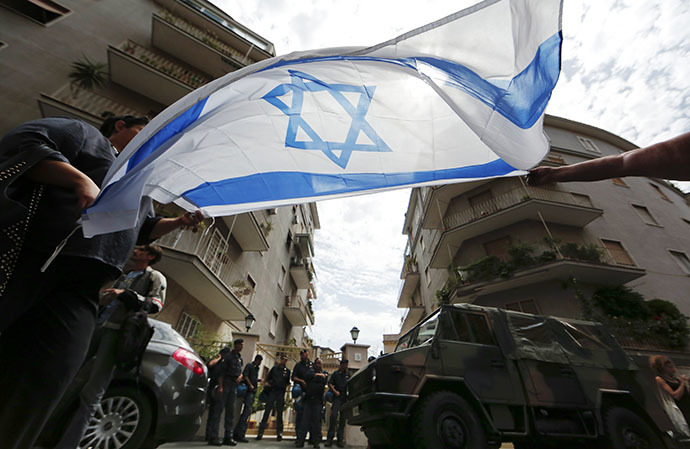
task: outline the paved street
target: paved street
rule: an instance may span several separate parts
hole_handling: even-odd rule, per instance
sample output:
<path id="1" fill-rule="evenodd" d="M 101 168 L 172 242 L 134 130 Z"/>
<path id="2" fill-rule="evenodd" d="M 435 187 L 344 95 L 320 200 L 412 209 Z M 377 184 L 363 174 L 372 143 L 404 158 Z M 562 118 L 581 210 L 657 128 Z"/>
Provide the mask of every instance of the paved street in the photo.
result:
<path id="1" fill-rule="evenodd" d="M 294 448 L 294 439 L 285 439 L 281 442 L 276 442 L 274 438 L 269 438 L 258 441 L 250 439 L 249 443 L 239 443 L 237 448 L 266 449 L 285 449 Z M 195 441 L 193 442 L 171 443 L 165 444 L 159 447 L 161 449 L 190 449 L 209 448 L 215 446 L 208 446 L 205 442 L 199 441 Z M 500 449 L 511 449 L 513 448 L 512 444 L 503 444 Z M 346 446 L 347 448 L 354 449 L 354 446 Z M 230 446 L 222 446 L 224 449 Z M 323 444 L 321 446 L 323 449 Z"/>

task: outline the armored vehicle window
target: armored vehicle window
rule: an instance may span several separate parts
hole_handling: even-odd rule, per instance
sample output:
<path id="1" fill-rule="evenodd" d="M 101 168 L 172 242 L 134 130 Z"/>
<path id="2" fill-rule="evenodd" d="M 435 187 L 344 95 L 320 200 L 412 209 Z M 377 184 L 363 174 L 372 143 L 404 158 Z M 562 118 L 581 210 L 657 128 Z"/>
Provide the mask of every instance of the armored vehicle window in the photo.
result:
<path id="1" fill-rule="evenodd" d="M 557 341 L 558 338 L 546 324 L 546 320 L 543 317 L 513 314 L 509 314 L 510 323 L 515 332 L 518 337 L 528 340 L 535 344 L 542 346 L 550 346 L 552 342 Z"/>
<path id="2" fill-rule="evenodd" d="M 395 352 L 406 349 L 410 346 L 410 342 L 412 339 L 415 333 L 415 331 L 414 331 L 407 334 L 400 338 L 394 352 Z"/>
<path id="3" fill-rule="evenodd" d="M 488 345 L 496 345 L 491 331 L 485 316 L 478 314 L 467 314 L 467 319 L 476 343 Z"/>
<path id="4" fill-rule="evenodd" d="M 433 338 L 436 332 L 438 325 L 438 315 L 435 317 L 429 320 L 423 324 L 419 327 L 416 336 L 411 343 L 411 347 L 414 346 L 419 346 L 428 342 Z"/>

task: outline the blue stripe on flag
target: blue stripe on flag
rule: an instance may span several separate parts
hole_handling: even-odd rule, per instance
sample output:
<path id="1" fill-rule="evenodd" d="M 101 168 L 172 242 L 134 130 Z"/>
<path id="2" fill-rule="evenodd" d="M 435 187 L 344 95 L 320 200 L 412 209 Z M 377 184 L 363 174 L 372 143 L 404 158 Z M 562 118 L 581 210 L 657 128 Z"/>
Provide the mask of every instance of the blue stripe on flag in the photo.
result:
<path id="1" fill-rule="evenodd" d="M 184 131 L 186 127 L 195 121 L 200 115 L 209 97 L 206 97 L 189 108 L 169 123 L 162 128 L 145 142 L 128 160 L 127 172 L 130 171 L 152 153 L 160 146 L 176 135 Z"/>
<path id="2" fill-rule="evenodd" d="M 534 58 L 526 68 L 509 82 L 485 80 L 468 68 L 453 61 L 430 57 L 421 57 L 394 59 L 365 56 L 333 56 L 309 58 L 290 61 L 280 61 L 261 70 L 262 71 L 284 66 L 336 60 L 349 61 L 374 61 L 402 65 L 423 74 L 423 69 L 419 67 L 419 62 L 431 66 L 449 76 L 448 84 L 463 90 L 496 111 L 521 129 L 530 129 L 542 115 L 552 91 L 556 84 L 560 72 L 562 35 L 559 31 L 540 45 Z"/>
<path id="3" fill-rule="evenodd" d="M 378 173 L 361 173 L 336 175 L 295 172 L 275 172 L 251 175 L 244 177 L 205 183 L 185 192 L 182 197 L 199 207 L 249 203 L 314 197 L 407 185 L 446 179 L 470 179 L 504 175 L 517 170 L 500 159 L 485 164 L 433 171 L 382 174 Z"/>

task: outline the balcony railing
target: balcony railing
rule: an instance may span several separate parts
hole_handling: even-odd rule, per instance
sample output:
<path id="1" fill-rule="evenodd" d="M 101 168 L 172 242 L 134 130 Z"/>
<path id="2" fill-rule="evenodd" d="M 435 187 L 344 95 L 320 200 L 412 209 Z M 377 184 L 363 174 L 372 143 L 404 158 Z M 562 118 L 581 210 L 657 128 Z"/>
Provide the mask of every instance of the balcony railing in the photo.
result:
<path id="1" fill-rule="evenodd" d="M 210 33 L 167 11 L 163 11 L 160 15 L 164 20 L 187 34 L 193 37 L 222 54 L 230 58 L 234 61 L 238 68 L 243 66 L 252 64 L 256 61 L 242 54 Z"/>
<path id="2" fill-rule="evenodd" d="M 450 229 L 470 223 L 491 215 L 526 201 L 533 199 L 568 205 L 592 208 L 594 207 L 587 195 L 575 195 L 568 192 L 539 188 L 529 186 L 525 186 L 506 192 L 491 199 L 472 206 L 455 213 L 448 215 L 444 218 L 443 223 L 445 229 Z"/>
<path id="3" fill-rule="evenodd" d="M 150 50 L 130 40 L 121 43 L 118 48 L 135 58 L 161 72 L 166 74 L 192 88 L 195 89 L 211 81 L 211 78 L 201 73 L 183 67 L 175 62 L 160 54 Z"/>
<path id="4" fill-rule="evenodd" d="M 188 254 L 197 256 L 215 276 L 245 304 L 249 302 L 254 294 L 254 288 L 247 282 L 246 275 L 242 273 L 228 255 L 228 239 L 215 227 L 202 232 L 192 232 L 179 229 L 164 236 L 156 241 L 161 246 L 177 250 Z"/>
<path id="5" fill-rule="evenodd" d="M 299 295 L 293 295 L 285 298 L 289 299 L 286 304 L 286 309 L 293 309 L 291 310 L 286 310 L 290 322 L 295 326 L 314 325 L 314 316 L 309 302 L 307 302 Z M 300 316 L 296 316 L 294 312 L 299 312 Z"/>
<path id="6" fill-rule="evenodd" d="M 42 112 L 43 116 L 71 116 L 80 118 L 88 121 L 98 127 L 103 122 L 103 113 L 111 113 L 115 115 L 130 115 L 139 116 L 144 114 L 89 90 L 74 87 L 69 84 L 66 84 L 51 95 L 42 94 L 38 101 Z"/>

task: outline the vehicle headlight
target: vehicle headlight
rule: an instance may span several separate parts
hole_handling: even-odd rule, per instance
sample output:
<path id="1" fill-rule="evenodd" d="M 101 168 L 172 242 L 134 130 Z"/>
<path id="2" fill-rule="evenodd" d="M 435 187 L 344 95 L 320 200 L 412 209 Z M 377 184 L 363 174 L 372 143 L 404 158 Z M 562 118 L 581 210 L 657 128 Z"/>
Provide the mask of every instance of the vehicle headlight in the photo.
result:
<path id="1" fill-rule="evenodd" d="M 375 367 L 370 368 L 372 369 L 371 378 L 372 385 L 374 385 L 376 384 L 376 380 L 377 376 L 376 375 L 376 371 Z"/>

